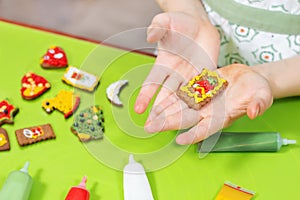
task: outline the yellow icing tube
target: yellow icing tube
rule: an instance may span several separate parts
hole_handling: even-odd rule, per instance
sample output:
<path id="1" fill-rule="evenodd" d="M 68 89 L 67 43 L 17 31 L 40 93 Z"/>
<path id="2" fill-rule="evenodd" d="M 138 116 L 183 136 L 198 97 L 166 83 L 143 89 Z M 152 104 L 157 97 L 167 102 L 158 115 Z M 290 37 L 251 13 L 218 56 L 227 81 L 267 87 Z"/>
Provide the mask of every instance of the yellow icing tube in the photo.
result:
<path id="1" fill-rule="evenodd" d="M 255 193 L 254 192 L 236 185 L 226 181 L 223 185 L 215 200 L 249 200 L 253 197 Z"/>

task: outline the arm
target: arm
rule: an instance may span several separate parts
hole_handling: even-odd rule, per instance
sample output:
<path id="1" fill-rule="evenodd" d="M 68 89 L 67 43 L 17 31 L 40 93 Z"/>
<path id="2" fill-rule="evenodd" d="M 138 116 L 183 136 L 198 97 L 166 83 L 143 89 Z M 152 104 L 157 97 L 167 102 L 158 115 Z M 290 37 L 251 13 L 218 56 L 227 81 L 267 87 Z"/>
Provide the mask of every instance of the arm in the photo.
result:
<path id="1" fill-rule="evenodd" d="M 272 92 L 274 98 L 279 98 L 291 96 L 295 96 L 300 95 L 300 55 L 294 57 L 276 62 L 263 64 L 262 65 L 254 66 L 253 69 L 267 79 L 271 88 Z"/>
<path id="2" fill-rule="evenodd" d="M 156 1 L 160 7 L 161 7 L 164 12 L 182 12 L 204 20 L 208 20 L 208 18 L 201 2 L 202 1 L 196 0 L 156 0 Z"/>

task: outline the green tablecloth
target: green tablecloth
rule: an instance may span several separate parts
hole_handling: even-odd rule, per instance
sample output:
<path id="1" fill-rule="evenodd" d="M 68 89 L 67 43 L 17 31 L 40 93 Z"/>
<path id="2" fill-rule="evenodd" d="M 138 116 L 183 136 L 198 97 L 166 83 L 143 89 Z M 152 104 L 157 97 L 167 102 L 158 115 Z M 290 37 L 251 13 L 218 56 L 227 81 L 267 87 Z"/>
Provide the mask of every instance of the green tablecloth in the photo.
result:
<path id="1" fill-rule="evenodd" d="M 26 160 L 31 162 L 30 173 L 34 180 L 30 200 L 43 200 L 64 199 L 70 187 L 79 183 L 83 175 L 88 175 L 87 187 L 90 191 L 92 200 L 101 199 L 113 200 L 123 199 L 122 172 L 104 163 L 87 149 L 70 130 L 73 118 L 66 119 L 57 111 L 48 115 L 41 107 L 41 101 L 45 98 L 55 96 L 60 89 L 73 89 L 60 80 L 65 69 L 55 70 L 44 70 L 39 65 L 39 60 L 49 46 L 57 44 L 66 50 L 70 65 L 81 66 L 89 66 L 85 69 L 94 72 L 103 71 L 100 84 L 95 93 L 91 94 L 83 93 L 82 103 L 78 110 L 84 109 L 85 97 L 92 98 L 95 103 L 103 107 L 105 118 L 105 137 L 118 147 L 128 152 L 140 154 L 156 151 L 171 143 L 173 149 L 183 149 L 172 142 L 177 132 L 170 132 L 157 134 L 151 137 L 142 132 L 139 138 L 123 133 L 127 131 L 118 127 L 118 122 L 122 123 L 120 116 L 128 116 L 142 131 L 142 125 L 146 119 L 146 114 L 139 116 L 133 112 L 133 104 L 140 85 L 154 61 L 153 57 L 132 53 L 68 37 L 5 23 L 0 21 L 0 90 L 0 99 L 8 99 L 20 108 L 13 125 L 3 124 L 10 137 L 11 145 L 11 151 L 0 152 L 0 185 L 3 184 L 9 172 L 22 167 Z M 268 200 L 295 199 L 299 198 L 300 164 L 300 150 L 299 145 L 285 147 L 278 153 L 212 153 L 200 160 L 196 151 L 196 146 L 192 145 L 177 159 L 147 173 L 155 199 L 182 199 L 187 200 L 198 199 L 209 200 L 214 198 L 223 184 L 227 180 L 257 192 L 255 199 Z M 277 101 L 263 116 L 252 121 L 246 118 L 241 119 L 226 130 L 235 131 L 278 131 L 284 137 L 300 141 L 299 126 L 300 98 L 290 98 Z M 14 133 L 17 129 L 47 123 L 51 123 L 56 134 L 57 139 L 42 142 L 24 147 L 19 147 Z M 32 101 L 23 100 L 20 95 L 21 78 L 28 70 L 42 75 L 52 84 L 52 88 L 42 96 Z M 119 97 L 128 103 L 122 108 L 113 108 L 105 96 L 105 89 L 111 83 L 125 77 L 131 79 Z M 98 58 L 89 59 L 95 50 L 102 55 Z M 114 60 L 108 63 L 105 58 L 118 55 Z M 110 155 L 109 149 L 102 148 L 101 152 Z M 118 164 L 127 163 L 122 156 Z M 138 70 L 143 69 L 136 76 L 132 69 Z M 148 169 L 147 162 L 137 158 Z M 154 163 L 164 163 L 163 159 Z"/>

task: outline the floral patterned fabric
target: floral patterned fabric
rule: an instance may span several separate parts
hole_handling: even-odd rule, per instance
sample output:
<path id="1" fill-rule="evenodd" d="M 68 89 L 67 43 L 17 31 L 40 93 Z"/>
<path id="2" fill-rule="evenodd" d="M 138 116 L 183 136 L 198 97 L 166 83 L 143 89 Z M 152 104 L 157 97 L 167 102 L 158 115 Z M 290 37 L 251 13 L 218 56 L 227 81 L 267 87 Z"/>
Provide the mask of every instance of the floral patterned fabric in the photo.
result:
<path id="1" fill-rule="evenodd" d="M 223 66 L 235 63 L 240 63 L 248 65 L 254 65 L 276 61 L 295 56 L 300 54 L 300 32 L 298 35 L 288 34 L 282 34 L 263 31 L 237 24 L 232 23 L 218 14 L 218 13 L 213 10 L 203 1 L 204 4 L 209 17 L 211 21 L 216 27 L 220 33 L 221 45 L 220 54 L 218 64 L 219 66 Z M 259 9 L 263 9 L 271 11 L 277 11 L 288 14 L 295 15 L 300 15 L 300 0 L 284 0 L 286 1 L 278 0 L 234 0 L 238 3 Z M 300 24 L 291 24 L 291 26 L 300 26 Z M 247 16 L 251 18 L 256 16 Z"/>

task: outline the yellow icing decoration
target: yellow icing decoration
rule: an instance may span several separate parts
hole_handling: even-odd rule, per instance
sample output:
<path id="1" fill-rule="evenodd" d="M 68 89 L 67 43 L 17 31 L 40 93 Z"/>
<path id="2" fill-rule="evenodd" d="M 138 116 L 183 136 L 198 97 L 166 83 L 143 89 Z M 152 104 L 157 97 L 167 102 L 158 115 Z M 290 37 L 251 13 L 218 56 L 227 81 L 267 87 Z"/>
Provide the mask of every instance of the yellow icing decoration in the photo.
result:
<path id="1" fill-rule="evenodd" d="M 0 146 L 4 146 L 7 142 L 6 137 L 5 138 L 4 134 L 0 134 Z"/>
<path id="2" fill-rule="evenodd" d="M 207 98 L 212 96 L 217 93 L 217 92 L 223 85 L 223 84 L 227 82 L 225 79 L 219 77 L 216 71 L 209 71 L 208 69 L 204 68 L 201 73 L 200 75 L 196 76 L 190 81 L 189 80 L 188 85 L 184 86 L 181 87 L 180 90 L 186 93 L 187 93 L 188 96 L 193 97 L 194 97 L 195 103 L 197 103 L 201 102 Z M 187 88 L 193 87 L 196 81 L 201 80 L 202 77 L 206 77 L 205 76 L 215 77 L 217 79 L 217 83 L 218 83 L 214 88 L 214 89 L 209 92 L 211 93 L 205 93 L 204 89 L 205 88 L 201 87 L 201 97 L 199 97 L 197 93 L 193 93 Z"/>

